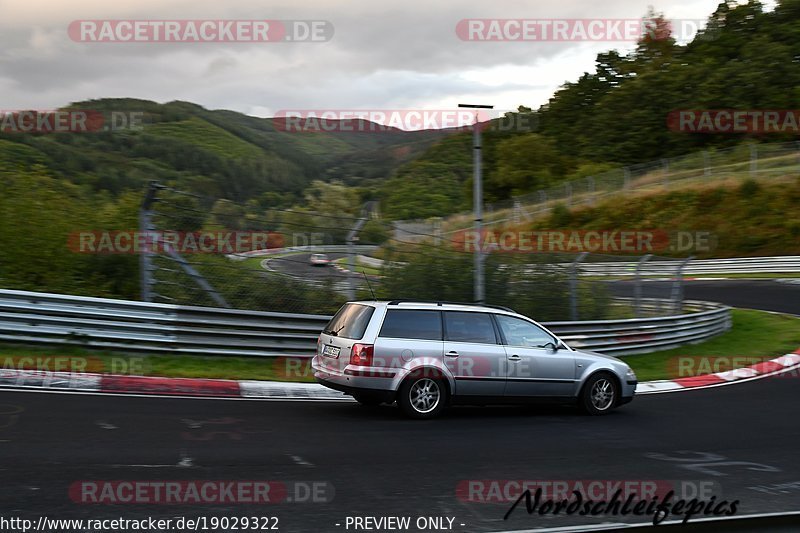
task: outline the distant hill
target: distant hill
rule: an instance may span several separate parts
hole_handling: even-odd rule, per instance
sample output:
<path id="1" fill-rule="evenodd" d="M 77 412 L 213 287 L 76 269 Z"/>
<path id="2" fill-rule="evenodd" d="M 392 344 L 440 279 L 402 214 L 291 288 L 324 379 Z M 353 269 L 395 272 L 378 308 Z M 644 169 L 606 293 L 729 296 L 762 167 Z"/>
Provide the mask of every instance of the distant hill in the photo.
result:
<path id="1" fill-rule="evenodd" d="M 115 195 L 127 190 L 140 189 L 149 180 L 156 180 L 201 194 L 243 202 L 269 192 L 287 194 L 289 198 L 298 196 L 313 179 L 340 180 L 351 185 L 383 180 L 391 175 L 396 167 L 414 158 L 448 132 L 435 130 L 412 132 L 397 130 L 378 133 L 336 132 L 301 133 L 282 131 L 273 119 L 254 117 L 227 110 L 209 110 L 193 103 L 177 101 L 164 104 L 139 99 L 101 99 L 72 103 L 64 109 L 98 111 L 108 117 L 112 113 L 143 113 L 143 127 L 138 131 L 129 131 L 39 134 L 0 132 L 0 145 L 0 165 L 12 168 L 25 168 L 34 164 L 43 166 L 56 176 Z"/>

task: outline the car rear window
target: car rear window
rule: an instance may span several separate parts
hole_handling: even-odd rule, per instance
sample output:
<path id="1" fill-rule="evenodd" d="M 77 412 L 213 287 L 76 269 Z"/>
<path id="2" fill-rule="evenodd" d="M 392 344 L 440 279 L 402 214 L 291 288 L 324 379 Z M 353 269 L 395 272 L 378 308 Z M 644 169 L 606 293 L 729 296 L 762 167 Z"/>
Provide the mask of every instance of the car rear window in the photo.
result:
<path id="1" fill-rule="evenodd" d="M 420 339 L 421 340 L 442 340 L 442 329 L 440 312 L 436 311 L 414 310 L 388 310 L 380 333 L 380 337 L 395 338 Z"/>
<path id="2" fill-rule="evenodd" d="M 329 322 L 326 326 L 323 332 L 342 337 L 352 339 L 360 339 L 363 337 L 367 327 L 374 312 L 374 307 L 360 304 L 354 304 L 348 303 L 343 306 Z"/>

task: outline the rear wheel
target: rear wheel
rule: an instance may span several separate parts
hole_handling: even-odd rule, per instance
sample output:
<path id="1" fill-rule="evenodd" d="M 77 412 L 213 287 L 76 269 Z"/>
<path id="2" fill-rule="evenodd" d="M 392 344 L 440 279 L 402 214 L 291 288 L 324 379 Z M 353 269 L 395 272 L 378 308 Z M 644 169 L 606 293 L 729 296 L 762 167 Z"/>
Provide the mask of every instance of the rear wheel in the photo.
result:
<path id="1" fill-rule="evenodd" d="M 617 405 L 620 392 L 616 380 L 610 375 L 605 373 L 601 373 L 590 377 L 587 381 L 582 391 L 580 402 L 581 406 L 585 412 L 591 415 L 601 415 L 609 412 Z"/>
<path id="2" fill-rule="evenodd" d="M 441 378 L 429 376 L 423 374 L 407 378 L 400 387 L 397 399 L 398 406 L 406 416 L 419 419 L 429 419 L 438 416 L 444 410 L 447 400 L 447 387 Z"/>

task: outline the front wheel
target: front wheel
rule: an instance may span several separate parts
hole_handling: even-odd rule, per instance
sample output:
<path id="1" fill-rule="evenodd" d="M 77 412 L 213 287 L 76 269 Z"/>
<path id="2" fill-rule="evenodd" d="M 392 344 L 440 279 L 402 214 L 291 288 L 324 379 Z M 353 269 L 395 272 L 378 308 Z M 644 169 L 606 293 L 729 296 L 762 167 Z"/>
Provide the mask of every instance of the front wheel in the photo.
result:
<path id="1" fill-rule="evenodd" d="M 619 388 L 614 378 L 607 374 L 601 373 L 590 377 L 583 388 L 581 395 L 580 402 L 581 406 L 585 412 L 591 415 L 600 415 L 608 413 L 618 403 L 619 395 Z"/>
<path id="2" fill-rule="evenodd" d="M 447 398 L 447 388 L 443 381 L 435 377 L 423 376 L 413 376 L 405 380 L 398 391 L 397 403 L 402 412 L 408 417 L 420 419 L 429 419 L 438 416 L 445 407 Z"/>

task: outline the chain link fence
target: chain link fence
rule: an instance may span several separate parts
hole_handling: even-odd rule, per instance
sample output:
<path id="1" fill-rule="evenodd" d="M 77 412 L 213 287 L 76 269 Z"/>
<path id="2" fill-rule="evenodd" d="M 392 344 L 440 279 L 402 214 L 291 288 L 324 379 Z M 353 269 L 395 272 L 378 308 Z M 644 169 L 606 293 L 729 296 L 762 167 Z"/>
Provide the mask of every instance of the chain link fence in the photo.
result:
<path id="1" fill-rule="evenodd" d="M 175 304 L 296 313 L 331 314 L 346 300 L 375 298 L 473 302 L 474 253 L 420 224 L 399 227 L 363 213 L 327 215 L 286 210 L 257 209 L 153 185 L 142 209 L 141 232 L 155 235 L 141 257 L 143 300 Z M 507 306 L 542 321 L 615 319 L 680 313 L 683 296 L 681 270 L 684 259 L 560 253 L 484 253 L 486 303 Z M 187 245 L 187 240 L 200 241 L 207 233 L 218 237 L 207 250 L 199 244 Z M 253 237 L 241 242 L 235 245 L 238 235 Z M 349 227 L 363 228 L 355 237 Z M 220 242 L 220 234 L 231 238 Z"/>
<path id="2" fill-rule="evenodd" d="M 693 182 L 710 184 L 715 181 L 769 178 L 773 179 L 785 175 L 796 176 L 800 170 L 800 142 L 784 142 L 786 143 L 744 144 L 722 149 L 713 149 L 673 158 L 668 158 L 617 168 L 593 175 L 560 183 L 555 186 L 505 200 L 486 204 L 483 224 L 488 225 L 510 223 L 517 224 L 549 212 L 558 204 L 569 206 L 594 205 L 602 200 L 624 192 L 639 191 L 665 191 L 680 183 L 682 187 Z M 449 217 L 443 221 L 444 235 L 468 226 L 471 215 L 463 214 Z"/>

